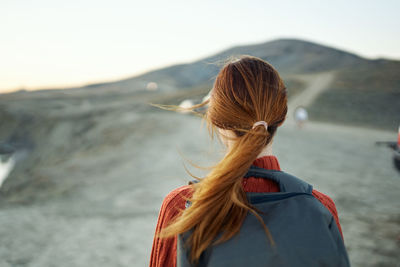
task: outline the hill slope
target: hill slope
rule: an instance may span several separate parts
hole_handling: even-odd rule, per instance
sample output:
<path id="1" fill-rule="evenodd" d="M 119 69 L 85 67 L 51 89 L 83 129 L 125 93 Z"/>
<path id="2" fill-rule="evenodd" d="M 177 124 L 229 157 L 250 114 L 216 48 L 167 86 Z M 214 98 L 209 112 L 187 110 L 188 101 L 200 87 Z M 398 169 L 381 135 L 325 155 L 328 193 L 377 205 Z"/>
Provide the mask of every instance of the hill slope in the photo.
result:
<path id="1" fill-rule="evenodd" d="M 340 69 L 341 68 L 355 66 L 369 61 L 353 54 L 329 47 L 306 41 L 295 39 L 279 39 L 255 45 L 236 46 L 206 58 L 187 64 L 180 64 L 157 70 L 135 77 L 115 82 L 89 85 L 91 89 L 108 88 L 114 90 L 144 90 L 147 82 L 157 82 L 161 90 L 169 91 L 171 90 L 188 88 L 206 83 L 211 84 L 220 67 L 218 64 L 229 56 L 246 54 L 258 57 L 268 61 L 276 67 L 278 71 L 284 75 L 325 71 Z"/>
<path id="2" fill-rule="evenodd" d="M 295 39 L 279 39 L 255 45 L 236 46 L 220 52 L 200 60 L 185 64 L 179 64 L 156 70 L 134 77 L 109 83 L 93 84 L 83 87 L 63 90 L 65 95 L 76 95 L 80 98 L 82 94 L 102 99 L 105 95 L 146 93 L 146 85 L 150 82 L 157 82 L 159 95 L 165 102 L 176 104 L 183 99 L 190 96 L 190 89 L 205 94 L 211 89 L 214 80 L 224 60 L 233 55 L 239 55 L 246 54 L 256 56 L 268 61 L 279 71 L 286 83 L 290 96 L 294 95 L 303 90 L 306 85 L 300 75 L 324 72 L 335 72 L 334 82 L 309 106 L 311 120 L 327 121 L 392 130 L 397 128 L 399 123 L 400 105 L 400 61 L 380 59 L 369 60 L 341 50 L 307 41 Z M 51 91 L 58 94 L 60 90 L 44 90 L 36 92 L 20 92 L 27 97 L 48 97 Z M 187 91 L 176 99 L 172 99 L 177 91 Z"/>

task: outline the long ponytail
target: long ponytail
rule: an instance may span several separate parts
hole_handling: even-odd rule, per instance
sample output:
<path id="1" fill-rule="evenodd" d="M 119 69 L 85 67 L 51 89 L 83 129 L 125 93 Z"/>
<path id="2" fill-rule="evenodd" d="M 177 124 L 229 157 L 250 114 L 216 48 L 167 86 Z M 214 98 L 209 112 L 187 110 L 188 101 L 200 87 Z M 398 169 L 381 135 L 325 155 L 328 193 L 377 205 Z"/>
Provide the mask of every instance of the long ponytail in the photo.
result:
<path id="1" fill-rule="evenodd" d="M 232 130 L 235 134 L 232 145 L 226 154 L 200 182 L 192 185 L 194 190 L 192 197 L 190 198 L 191 206 L 185 210 L 168 226 L 159 233 L 159 237 L 169 237 L 192 230 L 186 244 L 190 249 L 190 259 L 192 263 L 196 263 L 204 250 L 208 247 L 228 240 L 238 233 L 243 222 L 248 212 L 252 213 L 261 223 L 269 239 L 273 244 L 273 239 L 262 219 L 248 201 L 242 186 L 242 178 L 265 146 L 270 143 L 277 129 L 285 119 L 287 111 L 287 96 L 286 89 L 276 70 L 267 62 L 251 56 L 242 56 L 240 59 L 227 63 L 218 75 L 212 91 L 208 110 L 204 116 L 213 136 L 217 128 Z M 258 120 L 263 120 L 269 123 L 268 129 L 261 125 L 253 129 L 251 125 Z M 215 240 L 221 232 L 220 238 Z M 198 105 L 203 107 L 205 103 Z"/>

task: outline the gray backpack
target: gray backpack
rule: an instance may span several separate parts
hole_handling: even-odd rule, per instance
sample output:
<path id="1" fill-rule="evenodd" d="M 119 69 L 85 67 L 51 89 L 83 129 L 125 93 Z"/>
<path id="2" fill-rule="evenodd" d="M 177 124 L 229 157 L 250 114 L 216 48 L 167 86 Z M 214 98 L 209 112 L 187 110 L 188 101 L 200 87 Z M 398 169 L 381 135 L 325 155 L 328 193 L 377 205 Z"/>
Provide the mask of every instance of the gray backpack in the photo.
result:
<path id="1" fill-rule="evenodd" d="M 248 201 L 258 209 L 275 242 L 274 247 L 266 235 L 263 227 L 253 214 L 249 213 L 246 217 L 239 233 L 227 241 L 210 247 L 201 254 L 198 266 L 221 267 L 252 266 L 250 267 L 267 266 L 350 266 L 344 243 L 333 216 L 325 206 L 312 195 L 312 186 L 296 177 L 282 171 L 264 169 L 256 166 L 251 166 L 245 177 L 259 177 L 273 180 L 279 184 L 280 193 L 247 193 Z M 185 267 L 194 266 L 188 261 L 190 248 L 185 247 L 185 242 L 191 231 L 178 235 L 177 260 L 177 267 Z"/>

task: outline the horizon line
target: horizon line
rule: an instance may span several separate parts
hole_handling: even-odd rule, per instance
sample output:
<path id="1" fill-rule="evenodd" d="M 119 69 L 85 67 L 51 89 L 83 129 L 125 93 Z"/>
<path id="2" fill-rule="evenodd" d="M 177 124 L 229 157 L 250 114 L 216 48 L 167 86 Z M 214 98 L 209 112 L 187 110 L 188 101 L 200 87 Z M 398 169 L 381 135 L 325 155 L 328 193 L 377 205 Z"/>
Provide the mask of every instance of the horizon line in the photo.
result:
<path id="1" fill-rule="evenodd" d="M 135 78 L 145 74 L 165 68 L 183 64 L 191 64 L 201 60 L 205 58 L 213 56 L 221 53 L 227 50 L 238 47 L 247 46 L 266 44 L 267 43 L 280 40 L 293 40 L 306 42 L 315 44 L 333 49 L 339 50 L 346 53 L 352 54 L 364 59 L 371 60 L 381 60 L 400 61 L 400 58 L 394 58 L 383 56 L 375 56 L 373 57 L 361 55 L 356 52 L 346 49 L 331 45 L 321 42 L 317 41 L 313 41 L 307 38 L 285 37 L 277 37 L 261 42 L 248 42 L 236 44 L 227 47 L 216 52 L 212 53 L 207 56 L 183 62 L 176 62 L 163 65 L 157 66 L 150 68 L 131 74 L 125 76 L 121 76 L 114 79 L 112 78 L 107 78 L 99 80 L 91 80 L 79 83 L 74 83 L 70 84 L 68 83 L 53 85 L 45 85 L 37 87 L 27 87 L 23 86 L 15 88 L 4 89 L 0 89 L 0 94 L 9 94 L 18 92 L 23 91 L 29 92 L 38 91 L 59 90 L 70 89 L 76 89 L 98 84 L 103 84 L 112 83 L 124 80 L 129 79 Z"/>

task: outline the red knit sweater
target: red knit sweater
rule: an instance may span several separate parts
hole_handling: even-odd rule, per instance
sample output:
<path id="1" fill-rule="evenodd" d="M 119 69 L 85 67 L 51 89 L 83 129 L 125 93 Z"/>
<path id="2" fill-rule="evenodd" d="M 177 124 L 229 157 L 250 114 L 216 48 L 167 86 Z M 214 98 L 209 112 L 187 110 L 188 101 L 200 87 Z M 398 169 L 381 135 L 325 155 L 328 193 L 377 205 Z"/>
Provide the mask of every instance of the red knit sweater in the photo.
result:
<path id="1" fill-rule="evenodd" d="M 183 186 L 174 190 L 167 195 L 164 200 L 161 207 L 156 228 L 156 234 L 169 223 L 174 217 L 178 215 L 179 211 L 185 208 L 185 198 L 190 197 L 192 193 L 190 186 Z M 176 237 L 165 239 L 154 237 L 150 262 L 150 267 L 176 267 L 177 240 Z M 279 192 L 279 188 L 278 184 L 271 180 L 260 178 L 251 177 L 243 180 L 243 185 L 245 192 Z M 332 214 L 342 235 L 342 232 L 338 217 L 336 208 L 334 203 L 330 197 L 316 190 L 313 190 L 313 196 L 319 200 Z M 262 168 L 276 170 L 281 170 L 277 158 L 273 154 L 256 159 L 252 164 Z"/>

